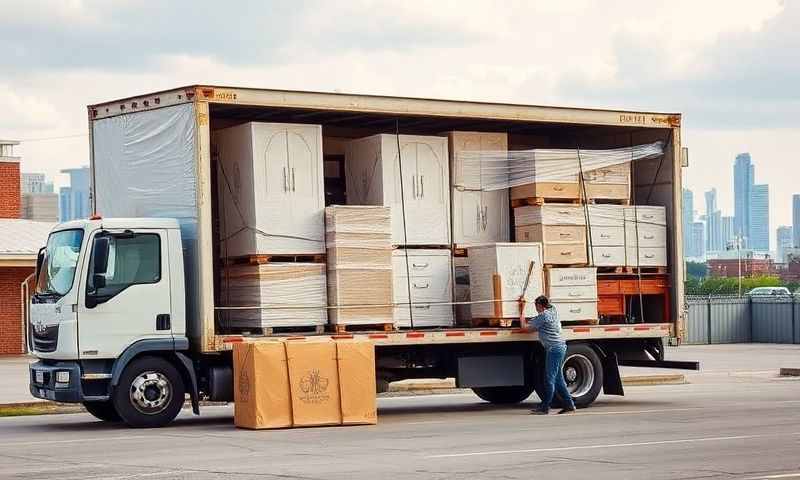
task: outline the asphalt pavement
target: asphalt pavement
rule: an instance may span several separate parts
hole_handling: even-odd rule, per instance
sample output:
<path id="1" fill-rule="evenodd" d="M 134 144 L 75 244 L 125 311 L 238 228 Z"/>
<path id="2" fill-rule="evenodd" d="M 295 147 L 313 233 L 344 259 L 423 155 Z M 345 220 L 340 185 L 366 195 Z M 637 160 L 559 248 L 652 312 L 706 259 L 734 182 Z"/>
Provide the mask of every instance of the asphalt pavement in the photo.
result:
<path id="1" fill-rule="evenodd" d="M 493 407 L 469 393 L 380 399 L 378 426 L 310 428 L 269 431 L 237 430 L 232 423 L 232 407 L 206 407 L 201 418 L 184 411 L 171 427 L 157 430 L 134 430 L 98 422 L 86 413 L 0 419 L 0 479 L 204 479 L 231 478 L 290 479 L 526 479 L 537 478 L 648 479 L 704 478 L 709 479 L 769 479 L 800 478 L 800 380 L 752 371 L 738 375 L 718 375 L 690 384 L 628 388 L 626 397 L 601 396 L 593 406 L 574 415 L 529 416 L 528 411 L 535 403 L 535 395 L 527 403 L 511 407 Z"/>

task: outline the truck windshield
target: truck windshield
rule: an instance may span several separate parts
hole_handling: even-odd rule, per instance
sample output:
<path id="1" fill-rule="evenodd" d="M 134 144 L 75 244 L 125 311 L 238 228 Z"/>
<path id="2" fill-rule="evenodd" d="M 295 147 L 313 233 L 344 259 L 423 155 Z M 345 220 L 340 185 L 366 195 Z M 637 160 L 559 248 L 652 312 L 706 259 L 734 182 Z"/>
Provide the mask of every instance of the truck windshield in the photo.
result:
<path id="1" fill-rule="evenodd" d="M 54 232 L 49 236 L 35 291 L 37 295 L 62 296 L 69 292 L 72 286 L 84 233 L 81 229 Z"/>

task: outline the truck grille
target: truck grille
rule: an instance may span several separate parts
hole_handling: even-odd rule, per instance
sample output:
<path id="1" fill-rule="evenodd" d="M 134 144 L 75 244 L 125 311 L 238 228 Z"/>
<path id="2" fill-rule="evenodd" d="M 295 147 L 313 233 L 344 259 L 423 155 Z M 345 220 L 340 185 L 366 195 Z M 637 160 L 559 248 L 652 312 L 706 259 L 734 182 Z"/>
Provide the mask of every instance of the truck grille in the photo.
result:
<path id="1" fill-rule="evenodd" d="M 58 342 L 58 334 L 59 326 L 57 323 L 56 325 L 48 326 L 41 330 L 33 329 L 33 341 L 35 350 L 41 352 L 52 352 L 56 350 Z"/>

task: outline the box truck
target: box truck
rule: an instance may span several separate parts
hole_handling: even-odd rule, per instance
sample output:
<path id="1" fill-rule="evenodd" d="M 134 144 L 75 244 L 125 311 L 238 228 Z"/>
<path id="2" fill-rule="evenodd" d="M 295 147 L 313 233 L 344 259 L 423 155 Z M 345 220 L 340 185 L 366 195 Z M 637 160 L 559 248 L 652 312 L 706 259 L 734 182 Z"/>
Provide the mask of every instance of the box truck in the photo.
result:
<path id="1" fill-rule="evenodd" d="M 175 418 L 188 396 L 197 415 L 201 400 L 233 401 L 232 346 L 240 342 L 299 341 L 314 335 L 365 338 L 374 343 L 379 388 L 391 381 L 414 378 L 455 378 L 459 387 L 470 388 L 482 399 L 499 405 L 524 401 L 538 388 L 543 351 L 536 332 L 517 328 L 474 327 L 409 328 L 383 331 L 368 330 L 298 333 L 248 332 L 231 329 L 221 319 L 226 307 L 218 292 L 223 262 L 219 249 L 220 216 L 217 201 L 221 182 L 230 182 L 218 172 L 212 139 L 215 131 L 251 122 L 321 125 L 323 145 L 316 146 L 336 162 L 348 140 L 377 135 L 445 135 L 448 131 L 507 132 L 509 150 L 541 147 L 593 149 L 615 148 L 659 141 L 664 143 L 662 156 L 637 162 L 632 169 L 631 203 L 661 206 L 666 213 L 668 266 L 661 280 L 656 313 L 645 315 L 642 272 L 606 285 L 610 301 L 629 314 L 619 321 L 564 326 L 568 349 L 564 372 L 577 406 L 587 406 L 600 394 L 623 395 L 618 365 L 695 368 L 697 364 L 665 361 L 665 341 L 679 342 L 684 333 L 681 192 L 682 147 L 679 114 L 588 109 L 211 86 L 189 86 L 88 106 L 93 218 L 63 223 L 54 228 L 39 257 L 28 322 L 28 349 L 39 360 L 30 367 L 30 392 L 36 397 L 53 401 L 82 403 L 95 417 L 139 427 L 164 426 Z M 285 192 L 302 190 L 302 166 L 290 165 L 281 179 Z M 328 203 L 341 202 L 343 182 L 325 184 Z M 292 222 L 289 206 L 279 222 Z M 226 187 L 246 190 L 247 183 Z"/>

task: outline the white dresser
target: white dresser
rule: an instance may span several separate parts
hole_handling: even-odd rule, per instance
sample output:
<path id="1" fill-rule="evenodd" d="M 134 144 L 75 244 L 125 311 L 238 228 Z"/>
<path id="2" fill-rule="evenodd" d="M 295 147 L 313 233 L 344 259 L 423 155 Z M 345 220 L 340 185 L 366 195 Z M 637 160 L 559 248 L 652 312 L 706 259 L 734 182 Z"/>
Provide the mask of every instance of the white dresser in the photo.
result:
<path id="1" fill-rule="evenodd" d="M 484 302 L 471 305 L 472 318 L 507 318 L 515 319 L 519 317 L 519 310 L 516 301 L 522 294 L 531 263 L 534 262 L 525 298 L 528 302 L 525 310 L 526 317 L 535 315 L 534 299 L 544 292 L 544 286 L 542 264 L 542 245 L 538 243 L 498 243 L 471 247 L 468 250 L 470 285 L 470 297 L 472 302 Z M 499 297 L 495 297 L 494 278 L 495 273 L 500 276 L 500 288 Z M 495 304 L 486 300 L 503 300 L 499 317 L 495 311 Z"/>
<path id="2" fill-rule="evenodd" d="M 547 294 L 552 304 L 556 307 L 560 321 L 564 322 L 577 321 L 594 321 L 598 320 L 597 303 L 598 299 L 597 292 L 597 279 L 596 268 L 547 268 L 545 272 L 547 287 Z"/>
<path id="3" fill-rule="evenodd" d="M 450 195 L 447 138 L 443 137 L 381 134 L 351 141 L 347 146 L 345 164 L 347 199 L 349 205 L 381 205 L 391 207 L 392 221 L 392 241 L 394 245 L 448 245 L 450 241 Z M 404 208 L 405 212 L 405 235 L 404 230 Z"/>
<path id="4" fill-rule="evenodd" d="M 322 146 L 321 127 L 317 125 L 266 123 L 247 123 L 237 126 L 214 131 L 212 137 L 212 149 L 218 164 L 218 204 L 220 215 L 219 227 L 221 242 L 220 255 L 227 257 L 261 254 L 321 254 L 325 252 L 324 229 L 324 194 L 322 164 Z"/>
<path id="5" fill-rule="evenodd" d="M 626 265 L 632 267 L 667 267 L 667 250 L 666 211 L 664 206 L 630 206 L 625 208 Z"/>
<path id="6" fill-rule="evenodd" d="M 620 205 L 588 205 L 590 241 L 592 258 L 591 264 L 595 266 L 626 266 L 624 207 Z"/>
<path id="7" fill-rule="evenodd" d="M 451 303 L 453 297 L 452 258 L 450 249 L 395 249 L 392 254 L 393 288 L 394 303 L 403 305 L 394 307 L 394 319 L 397 327 L 411 327 L 413 317 L 413 327 L 451 326 L 453 322 L 453 305 L 424 305 L 428 303 Z M 409 308 L 409 297 L 412 304 Z M 419 302 L 423 305 L 413 305 Z"/>
<path id="8" fill-rule="evenodd" d="M 489 242 L 507 242 L 509 238 L 509 210 L 508 189 L 486 191 L 482 181 L 484 170 L 494 171 L 505 166 L 498 166 L 499 159 L 494 158 L 484 163 L 473 154 L 467 159 L 459 155 L 465 152 L 508 151 L 507 133 L 473 132 L 449 132 L 448 136 L 453 189 L 451 193 L 453 225 L 453 243 L 460 247 Z"/>

